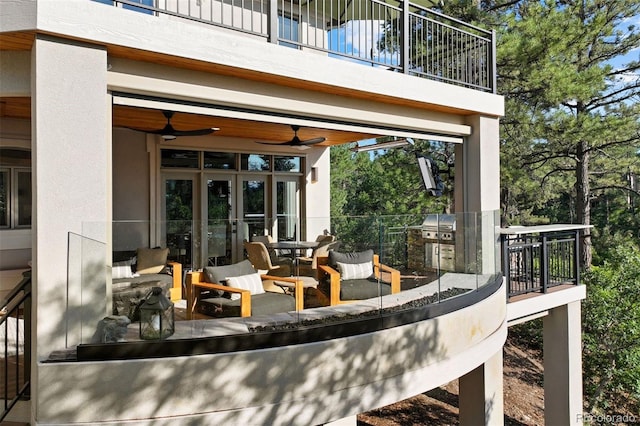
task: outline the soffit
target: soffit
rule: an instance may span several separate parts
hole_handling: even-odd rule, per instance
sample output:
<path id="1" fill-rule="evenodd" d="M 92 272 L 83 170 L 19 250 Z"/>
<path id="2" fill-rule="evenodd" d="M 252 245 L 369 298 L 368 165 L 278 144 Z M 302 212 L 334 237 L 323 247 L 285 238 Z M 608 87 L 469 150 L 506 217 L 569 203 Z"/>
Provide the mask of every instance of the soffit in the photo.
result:
<path id="1" fill-rule="evenodd" d="M 253 140 L 276 141 L 288 141 L 294 136 L 291 127 L 287 124 L 190 113 L 177 112 L 171 120 L 173 127 L 180 130 L 187 130 L 210 127 L 217 127 L 221 129 L 214 133 L 212 137 L 233 137 Z M 160 109 L 141 108 L 132 106 L 120 105 L 113 105 L 113 126 L 121 128 L 146 129 L 162 129 L 167 122 Z M 298 134 L 301 139 L 310 139 L 324 136 L 327 140 L 320 145 L 329 145 L 342 144 L 375 137 L 380 135 L 370 133 L 336 130 L 314 127 L 302 127 Z M 0 98 L 0 117 L 31 119 L 31 99 L 27 97 L 15 97 L 13 98 Z"/>

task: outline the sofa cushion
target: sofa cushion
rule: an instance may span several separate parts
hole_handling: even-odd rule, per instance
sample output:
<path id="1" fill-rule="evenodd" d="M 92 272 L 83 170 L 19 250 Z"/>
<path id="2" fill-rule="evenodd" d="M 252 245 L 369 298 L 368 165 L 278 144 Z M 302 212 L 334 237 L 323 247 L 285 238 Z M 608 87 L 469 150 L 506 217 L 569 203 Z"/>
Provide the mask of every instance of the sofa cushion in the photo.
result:
<path id="1" fill-rule="evenodd" d="M 381 282 L 375 279 L 353 279 L 355 280 L 341 281 L 340 286 L 340 300 L 360 300 L 374 298 L 391 294 L 391 285 Z"/>
<path id="2" fill-rule="evenodd" d="M 166 296 L 170 298 L 170 290 L 172 287 L 172 277 L 165 274 L 158 274 L 156 275 L 149 275 L 128 279 L 114 280 L 112 290 L 112 311 L 113 315 L 127 316 L 132 322 L 139 321 L 140 315 L 139 307 L 154 286 L 162 288 Z"/>
<path id="3" fill-rule="evenodd" d="M 221 266 L 209 267 L 205 267 L 204 270 L 206 281 L 212 283 L 217 283 L 226 285 L 226 278 L 251 274 L 258 272 L 253 267 L 249 260 L 244 260 L 234 264 Z M 216 296 L 220 297 L 225 293 L 221 291 L 213 291 L 212 293 Z"/>
<path id="4" fill-rule="evenodd" d="M 262 281 L 258 273 L 254 273 L 252 274 L 244 275 L 240 276 L 228 277 L 226 279 L 226 285 L 228 286 L 250 291 L 251 295 L 256 295 L 264 293 L 265 291 L 262 284 Z M 241 298 L 241 295 L 238 293 L 231 293 L 231 300 L 236 300 Z"/>
<path id="5" fill-rule="evenodd" d="M 156 274 L 162 272 L 166 265 L 169 249 L 167 248 L 137 248 L 137 267 L 136 272 L 141 275 L 148 274 Z"/>
<path id="6" fill-rule="evenodd" d="M 265 292 L 251 297 L 252 316 L 259 315 L 271 315 L 277 313 L 295 311 L 295 300 L 293 296 L 280 293 Z M 203 314 L 214 317 L 236 317 L 240 316 L 240 300 L 232 300 L 222 297 L 202 299 L 198 303 L 198 311 Z"/>

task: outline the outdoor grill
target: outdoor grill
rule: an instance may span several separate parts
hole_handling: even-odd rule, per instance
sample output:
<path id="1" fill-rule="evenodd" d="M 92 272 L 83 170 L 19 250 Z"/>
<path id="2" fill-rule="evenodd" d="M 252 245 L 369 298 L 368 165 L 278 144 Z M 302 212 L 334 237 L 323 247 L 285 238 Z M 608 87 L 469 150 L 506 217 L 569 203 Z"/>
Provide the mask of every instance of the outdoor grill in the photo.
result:
<path id="1" fill-rule="evenodd" d="M 451 271 L 455 271 L 455 244 L 456 222 L 456 216 L 452 214 L 431 214 L 426 216 L 422 224 L 422 237 L 425 242 L 425 267 L 431 269 L 438 270 Z"/>

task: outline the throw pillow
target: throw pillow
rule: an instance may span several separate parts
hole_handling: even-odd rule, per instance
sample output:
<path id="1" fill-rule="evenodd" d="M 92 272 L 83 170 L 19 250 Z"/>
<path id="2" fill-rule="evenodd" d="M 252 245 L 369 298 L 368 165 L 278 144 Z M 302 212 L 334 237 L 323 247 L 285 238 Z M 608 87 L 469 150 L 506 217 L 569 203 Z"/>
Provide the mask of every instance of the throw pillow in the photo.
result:
<path id="1" fill-rule="evenodd" d="M 222 284 L 226 284 L 226 276 L 238 276 L 256 273 L 256 271 L 249 260 L 244 260 L 235 264 L 212 267 L 205 267 L 204 271 L 207 282 Z M 214 290 L 213 292 L 216 297 L 222 297 L 225 292 Z"/>
<path id="2" fill-rule="evenodd" d="M 132 265 L 132 259 L 118 262 L 114 262 L 112 266 L 112 279 L 134 278 L 134 276 L 131 265 Z"/>
<path id="3" fill-rule="evenodd" d="M 166 265 L 169 249 L 167 248 L 162 249 L 160 248 L 155 249 L 145 248 L 139 248 L 137 251 L 137 274 L 156 274 L 162 272 Z"/>
<path id="4" fill-rule="evenodd" d="M 340 275 L 341 280 L 362 279 L 370 278 L 373 274 L 373 262 L 372 261 L 368 262 L 355 264 L 338 262 L 337 265 Z"/>
<path id="5" fill-rule="evenodd" d="M 227 277 L 226 282 L 227 286 L 241 289 L 245 290 L 249 290 L 252 295 L 255 295 L 265 293 L 259 273 L 252 274 L 234 277 Z M 237 300 L 241 298 L 241 295 L 237 293 L 231 293 L 231 300 Z"/>

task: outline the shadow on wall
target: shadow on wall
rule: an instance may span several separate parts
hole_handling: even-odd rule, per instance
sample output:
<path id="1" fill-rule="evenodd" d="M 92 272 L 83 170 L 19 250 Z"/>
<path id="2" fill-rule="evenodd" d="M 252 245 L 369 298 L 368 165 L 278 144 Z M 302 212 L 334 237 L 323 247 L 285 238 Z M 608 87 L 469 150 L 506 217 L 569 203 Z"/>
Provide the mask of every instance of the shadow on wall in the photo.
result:
<path id="1" fill-rule="evenodd" d="M 188 405 L 193 413 L 212 413 L 223 416 L 226 424 L 249 424 L 256 425 L 289 424 L 311 425 L 324 423 L 391 403 L 399 390 L 415 385 L 415 377 L 410 379 L 405 375 L 406 365 L 428 365 L 446 357 L 444 349 L 438 346 L 439 336 L 438 321 L 430 321 L 430 327 L 411 327 L 403 334 L 392 332 L 359 335 L 356 344 L 353 339 L 340 339 L 308 345 L 297 345 L 253 351 L 167 359 L 163 368 L 155 369 L 159 364 L 148 359 L 117 363 L 95 363 L 95 374 L 87 374 L 92 369 L 68 369 L 64 384 L 52 384 L 58 391 L 41 393 L 41 404 L 46 407 L 55 407 L 56 418 L 43 420 L 85 421 L 88 414 L 98 416 L 102 420 L 116 419 L 123 413 L 132 418 L 138 415 L 140 408 L 159 417 L 180 415 L 175 408 Z M 61 403 L 70 390 L 82 397 L 73 404 Z M 233 412 L 244 407 L 261 407 L 250 414 Z M 123 382 L 127 387 L 127 397 L 123 398 Z M 179 392 L 186 389 L 192 390 L 186 394 Z M 61 389 L 65 385 L 74 389 Z M 201 422 L 200 418 L 192 424 Z"/>

